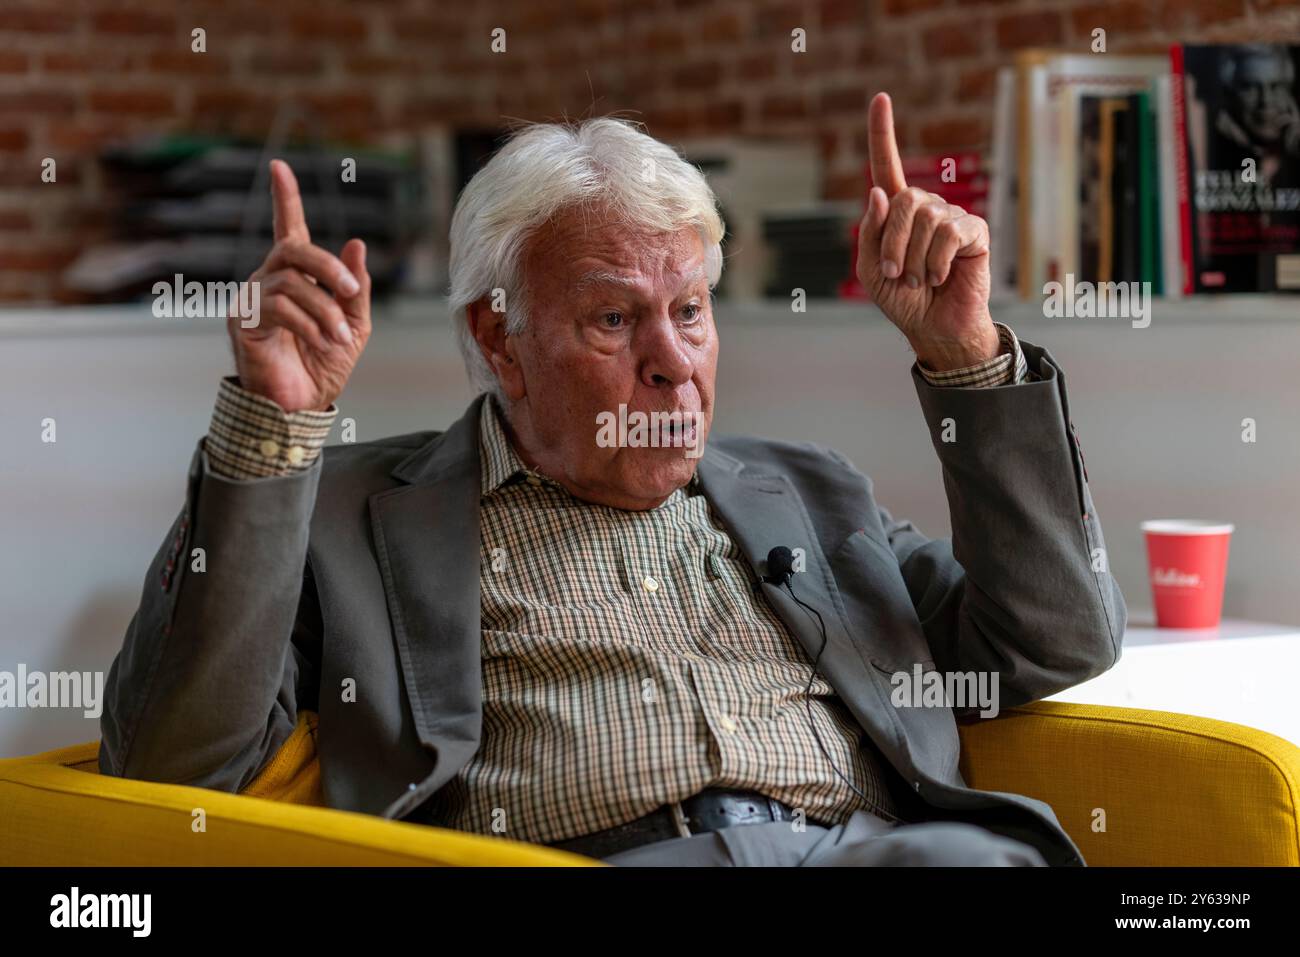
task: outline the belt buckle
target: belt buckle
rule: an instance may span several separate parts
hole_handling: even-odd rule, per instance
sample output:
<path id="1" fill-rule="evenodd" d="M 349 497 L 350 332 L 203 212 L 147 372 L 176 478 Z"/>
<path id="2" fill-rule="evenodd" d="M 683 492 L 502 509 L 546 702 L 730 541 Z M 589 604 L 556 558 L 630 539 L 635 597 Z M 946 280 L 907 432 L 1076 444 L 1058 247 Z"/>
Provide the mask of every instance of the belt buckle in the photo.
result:
<path id="1" fill-rule="evenodd" d="M 694 836 L 693 832 L 689 829 L 689 820 L 680 801 L 675 801 L 668 805 L 669 810 L 673 820 L 673 823 L 680 837 L 690 837 Z"/>

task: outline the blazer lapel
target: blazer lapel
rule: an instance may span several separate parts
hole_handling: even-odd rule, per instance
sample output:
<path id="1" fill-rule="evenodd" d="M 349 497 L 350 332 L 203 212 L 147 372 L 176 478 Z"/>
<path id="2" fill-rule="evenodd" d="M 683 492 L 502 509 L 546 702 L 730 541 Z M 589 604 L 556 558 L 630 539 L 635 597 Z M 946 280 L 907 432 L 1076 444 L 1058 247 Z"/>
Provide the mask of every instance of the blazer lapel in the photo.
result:
<path id="1" fill-rule="evenodd" d="M 766 576 L 767 553 L 775 546 L 804 549 L 805 568 L 792 578 L 794 592 L 802 602 L 818 611 L 825 625 L 826 642 L 817 667 L 879 747 L 888 751 L 903 747 L 902 730 L 866 656 L 866 645 L 851 638 L 837 586 L 802 502 L 784 475 L 755 473 L 730 456 L 708 446 L 697 469 L 705 495 L 745 555 L 757 576 Z M 822 633 L 815 616 L 795 602 L 786 588 L 764 583 L 760 586 L 775 611 L 799 641 L 813 662 L 822 646 Z"/>
<path id="2" fill-rule="evenodd" d="M 369 500 L 376 550 L 408 696 L 420 741 L 439 756 L 433 776 L 411 798 L 412 802 L 442 785 L 470 759 L 479 746 L 481 727 L 481 634 L 479 580 L 479 508 L 480 486 L 478 439 L 481 396 L 452 427 L 400 463 L 391 474 L 409 484 L 376 494 Z"/>

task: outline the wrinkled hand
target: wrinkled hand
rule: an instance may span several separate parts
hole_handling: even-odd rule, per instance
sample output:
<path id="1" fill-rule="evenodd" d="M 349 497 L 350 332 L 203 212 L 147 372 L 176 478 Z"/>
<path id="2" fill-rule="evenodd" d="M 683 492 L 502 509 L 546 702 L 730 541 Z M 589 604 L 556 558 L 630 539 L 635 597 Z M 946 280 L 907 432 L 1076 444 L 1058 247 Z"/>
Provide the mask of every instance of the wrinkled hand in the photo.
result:
<path id="1" fill-rule="evenodd" d="M 895 136 L 891 101 L 886 93 L 875 95 L 869 109 L 869 148 L 873 185 L 859 230 L 857 276 L 889 320 L 905 335 L 922 364 L 937 372 L 971 365 L 998 354 L 999 340 L 988 307 L 990 289 L 989 240 L 986 222 L 932 193 L 907 186 Z"/>
<path id="2" fill-rule="evenodd" d="M 260 313 L 258 325 L 244 328 L 238 315 L 229 316 L 228 327 L 241 386 L 273 401 L 287 411 L 326 410 L 341 393 L 371 333 L 370 308 L 371 281 L 365 265 L 365 244 L 355 237 L 346 243 L 339 258 L 311 243 L 296 177 L 286 162 L 271 161 L 271 183 L 274 205 L 274 245 L 261 266 L 249 278 L 260 283 Z"/>

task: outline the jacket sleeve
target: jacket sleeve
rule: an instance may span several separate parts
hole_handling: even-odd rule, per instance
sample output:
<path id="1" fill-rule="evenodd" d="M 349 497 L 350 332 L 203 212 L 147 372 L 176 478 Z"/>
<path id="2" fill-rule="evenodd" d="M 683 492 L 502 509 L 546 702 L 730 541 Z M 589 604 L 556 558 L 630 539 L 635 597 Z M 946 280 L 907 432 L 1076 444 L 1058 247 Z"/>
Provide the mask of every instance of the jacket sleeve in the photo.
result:
<path id="1" fill-rule="evenodd" d="M 1120 588 L 1112 575 L 1077 436 L 1070 418 L 1063 373 L 1044 349 L 1020 340 L 1035 380 L 989 388 L 959 388 L 931 386 L 913 367 L 913 379 L 941 466 L 952 526 L 952 539 L 928 539 L 910 521 L 896 519 L 880 507 L 880 516 L 940 672 L 990 671 L 997 674 L 1001 709 L 1037 700 L 1105 672 L 1119 659 L 1127 612 Z M 959 716 L 977 709 L 956 709 Z"/>
<path id="2" fill-rule="evenodd" d="M 299 708 L 316 708 L 322 617 L 308 562 L 309 527 L 322 466 L 320 459 L 298 474 L 247 480 L 231 479 L 212 471 L 202 439 L 192 458 L 184 504 L 146 574 L 140 603 L 107 678 L 101 724 L 100 769 L 103 774 L 238 792 L 251 781 L 293 731 Z"/>

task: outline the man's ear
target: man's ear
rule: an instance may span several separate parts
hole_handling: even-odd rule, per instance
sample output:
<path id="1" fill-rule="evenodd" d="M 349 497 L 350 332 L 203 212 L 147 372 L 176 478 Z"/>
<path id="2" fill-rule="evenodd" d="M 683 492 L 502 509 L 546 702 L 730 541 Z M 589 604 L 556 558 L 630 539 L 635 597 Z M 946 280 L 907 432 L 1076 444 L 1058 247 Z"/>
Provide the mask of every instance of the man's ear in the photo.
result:
<path id="1" fill-rule="evenodd" d="M 516 402 L 526 394 L 522 371 L 517 355 L 517 339 L 506 334 L 507 313 L 492 310 L 492 297 L 485 296 L 466 306 L 468 327 L 477 344 L 483 357 L 498 379 L 507 398 Z"/>

